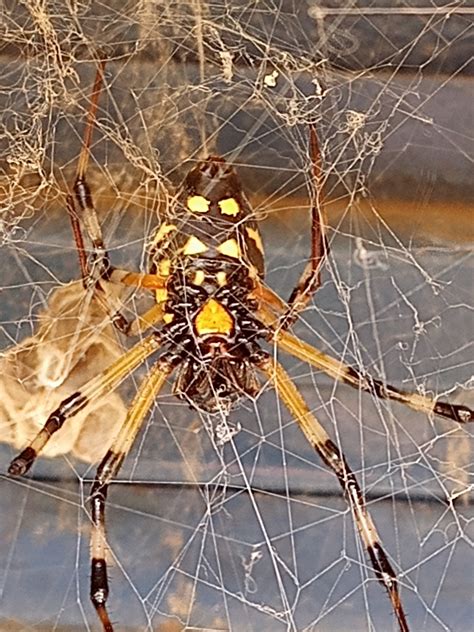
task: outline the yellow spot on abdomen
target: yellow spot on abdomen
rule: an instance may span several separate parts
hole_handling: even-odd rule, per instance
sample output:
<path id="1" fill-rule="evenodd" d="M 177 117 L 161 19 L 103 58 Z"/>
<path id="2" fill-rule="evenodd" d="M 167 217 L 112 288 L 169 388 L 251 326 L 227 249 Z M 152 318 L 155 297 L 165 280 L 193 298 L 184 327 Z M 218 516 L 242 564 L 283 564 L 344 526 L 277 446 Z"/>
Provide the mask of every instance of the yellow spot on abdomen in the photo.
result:
<path id="1" fill-rule="evenodd" d="M 200 336 L 208 334 L 214 334 L 231 335 L 234 325 L 234 320 L 231 314 L 216 299 L 210 298 L 203 306 L 196 316 L 194 323 L 197 334 Z"/>
<path id="2" fill-rule="evenodd" d="M 262 240 L 259 231 L 250 227 L 247 227 L 246 230 L 249 238 L 253 240 L 257 249 L 258 249 L 261 254 L 264 254 L 264 250 Z"/>
<path id="3" fill-rule="evenodd" d="M 188 197 L 187 202 L 187 206 L 190 211 L 197 213 L 207 213 L 211 202 L 202 196 L 196 195 Z"/>
<path id="4" fill-rule="evenodd" d="M 216 273 L 216 276 L 218 285 L 221 287 L 225 286 L 227 283 L 227 276 L 226 272 L 220 271 Z"/>
<path id="5" fill-rule="evenodd" d="M 208 247 L 200 240 L 196 236 L 191 236 L 186 243 L 182 250 L 182 253 L 187 256 L 201 254 L 207 251 Z"/>
<path id="6" fill-rule="evenodd" d="M 205 274 L 203 270 L 197 270 L 194 275 L 192 282 L 195 285 L 201 286 L 205 279 Z"/>
<path id="7" fill-rule="evenodd" d="M 167 289 L 157 289 L 155 292 L 155 299 L 157 303 L 162 303 L 166 301 L 168 296 L 168 292 Z"/>
<path id="8" fill-rule="evenodd" d="M 241 253 L 240 248 L 237 241 L 233 238 L 227 240 L 221 244 L 215 249 L 222 254 L 234 258 L 241 258 Z"/>
<path id="9" fill-rule="evenodd" d="M 165 223 L 161 225 L 153 239 L 153 244 L 155 245 L 159 243 L 161 241 L 170 233 L 176 230 L 177 230 L 177 226 L 173 224 L 167 224 Z"/>
<path id="10" fill-rule="evenodd" d="M 170 260 L 167 257 L 166 259 L 162 259 L 159 263 L 158 268 L 159 275 L 165 277 L 169 276 L 170 272 L 171 264 Z"/>
<path id="11" fill-rule="evenodd" d="M 222 214 L 230 216 L 236 216 L 240 212 L 240 208 L 238 202 L 233 198 L 229 198 L 218 201 L 218 205 Z"/>

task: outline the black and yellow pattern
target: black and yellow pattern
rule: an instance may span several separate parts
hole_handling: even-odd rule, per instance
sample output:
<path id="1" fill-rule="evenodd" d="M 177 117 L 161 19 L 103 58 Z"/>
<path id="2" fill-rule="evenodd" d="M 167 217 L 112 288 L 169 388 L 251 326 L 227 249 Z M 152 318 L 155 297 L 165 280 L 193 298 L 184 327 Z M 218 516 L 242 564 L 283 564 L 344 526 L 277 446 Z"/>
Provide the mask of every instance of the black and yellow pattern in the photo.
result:
<path id="1" fill-rule="evenodd" d="M 208 412 L 226 412 L 243 395 L 254 395 L 257 390 L 251 356 L 258 351 L 254 337 L 264 329 L 254 316 L 255 301 L 251 296 L 264 274 L 264 255 L 262 242 L 254 214 L 244 194 L 235 170 L 220 157 L 211 156 L 191 170 L 185 180 L 176 204 L 158 230 L 150 247 L 150 271 L 166 278 L 165 287 L 155 292 L 156 300 L 164 305 L 164 330 L 170 349 L 182 349 L 181 364 L 177 369 L 176 394 Z"/>
<path id="2" fill-rule="evenodd" d="M 225 415 L 242 396 L 254 397 L 262 387 L 256 373 L 262 373 L 273 386 L 324 463 L 333 470 L 343 490 L 376 576 L 386 589 L 401 632 L 408 632 L 409 628 L 399 593 L 396 574 L 389 561 L 365 503 L 364 496 L 344 456 L 309 409 L 303 398 L 279 363 L 262 349 L 262 343 L 269 343 L 325 372 L 335 379 L 378 398 L 393 400 L 426 414 L 436 414 L 459 423 L 474 422 L 474 412 L 465 406 L 434 401 L 422 395 L 405 392 L 359 372 L 290 334 L 287 330 L 320 284 L 321 268 L 327 253 L 322 214 L 321 163 L 315 129 L 310 125 L 310 156 L 316 196 L 311 207 L 312 245 L 308 264 L 288 301 L 284 301 L 264 285 L 264 252 L 258 227 L 235 170 L 222 157 L 210 156 L 190 171 L 169 213 L 151 240 L 149 271 L 140 273 L 114 268 L 105 247 L 86 176 L 91 135 L 104 67 L 104 62 L 99 67 L 76 178 L 68 204 L 84 282 L 108 312 L 113 323 L 127 335 L 137 335 L 151 328 L 151 333 L 106 370 L 67 398 L 53 411 L 36 437 L 10 464 L 9 473 L 14 476 L 25 474 L 52 435 L 93 400 L 115 387 L 156 351 L 161 353 L 133 400 L 127 416 L 99 466 L 91 492 L 92 522 L 91 599 L 105 632 L 114 631 L 106 607 L 109 592 L 106 560 L 105 509 L 108 488 L 132 445 L 149 410 L 168 377 L 175 373 L 174 392 L 193 406 L 208 412 Z M 156 305 L 131 323 L 127 323 L 107 290 L 111 282 L 154 292 Z M 80 226 L 82 222 L 92 247 L 92 265 L 88 266 Z"/>

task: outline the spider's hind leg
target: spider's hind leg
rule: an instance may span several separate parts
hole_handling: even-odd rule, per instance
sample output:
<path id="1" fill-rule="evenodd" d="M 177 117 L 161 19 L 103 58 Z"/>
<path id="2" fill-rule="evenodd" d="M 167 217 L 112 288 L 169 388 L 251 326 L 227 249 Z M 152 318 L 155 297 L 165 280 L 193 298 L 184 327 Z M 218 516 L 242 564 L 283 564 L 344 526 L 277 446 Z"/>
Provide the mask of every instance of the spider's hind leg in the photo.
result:
<path id="1" fill-rule="evenodd" d="M 385 588 L 388 594 L 401 632 L 409 632 L 408 624 L 398 589 L 397 576 L 385 552 L 379 535 L 367 508 L 364 497 L 356 478 L 339 449 L 330 438 L 326 431 L 312 414 L 303 398 L 281 365 L 272 358 L 263 354 L 261 358 L 257 363 L 258 368 L 264 373 L 274 387 L 278 395 L 296 420 L 305 437 L 319 455 L 323 461 L 336 475 L 341 486 L 345 497 L 351 509 L 362 542 L 368 554 L 377 579 Z"/>
<path id="2" fill-rule="evenodd" d="M 110 264 L 108 252 L 106 251 L 101 228 L 96 212 L 90 187 L 87 181 L 87 172 L 90 156 L 90 150 L 93 132 L 95 126 L 98 104 L 104 81 L 104 73 L 106 60 L 102 60 L 98 63 L 84 135 L 82 146 L 78 161 L 75 179 L 72 188 L 74 195 L 68 196 L 68 210 L 72 223 L 81 265 L 81 271 L 84 278 L 94 274 L 100 277 L 106 277 L 108 268 Z M 85 227 L 87 235 L 91 242 L 92 248 L 92 263 L 83 265 L 85 255 L 81 229 L 81 223 Z M 76 210 L 74 198 L 80 208 L 80 216 Z"/>

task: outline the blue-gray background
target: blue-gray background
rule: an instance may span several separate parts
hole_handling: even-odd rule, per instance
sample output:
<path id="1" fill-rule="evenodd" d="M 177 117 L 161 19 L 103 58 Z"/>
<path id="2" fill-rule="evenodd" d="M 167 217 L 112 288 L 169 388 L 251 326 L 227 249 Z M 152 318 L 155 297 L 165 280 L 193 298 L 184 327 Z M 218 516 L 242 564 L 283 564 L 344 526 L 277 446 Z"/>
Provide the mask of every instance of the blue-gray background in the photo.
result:
<path id="1" fill-rule="evenodd" d="M 134 22 L 125 6 L 102 25 L 114 38 L 111 55 L 123 56 L 107 68 L 107 91 L 101 102 L 90 173 L 114 262 L 138 268 L 149 229 L 155 224 L 153 172 L 179 182 L 175 166 L 208 150 L 223 153 L 238 166 L 260 217 L 268 255 L 268 283 L 286 297 L 304 265 L 309 247 L 305 194 L 307 120 L 315 118 L 324 154 L 331 259 L 323 274 L 323 286 L 295 329 L 305 340 L 398 386 L 422 390 L 471 405 L 473 300 L 472 231 L 472 89 L 466 45 L 469 35 L 469 13 L 393 14 L 391 18 L 351 13 L 324 18 L 326 41 L 320 39 L 321 22 L 308 20 L 307 3 L 264 3 L 260 14 L 248 3 L 213 3 L 209 21 L 218 31 L 204 31 L 206 61 L 219 59 L 219 33 L 236 60 L 230 84 L 216 64 L 203 79 L 193 30 L 181 41 L 178 27 L 195 23 L 179 2 L 169 8 L 178 21 L 168 22 L 164 13 Z M 334 477 L 325 469 L 271 392 L 231 413 L 230 423 L 241 428 L 232 441 L 217 447 L 212 426 L 168 393 L 159 398 L 110 495 L 108 530 L 111 549 L 111 615 L 119 630 L 396 630 L 385 592 L 376 582 Z M 359 478 L 386 549 L 398 573 L 412 631 L 470 631 L 473 617 L 472 490 L 472 431 L 371 398 L 332 381 L 299 362 L 282 358 L 315 414 L 342 448 Z M 3 206 L 10 231 L 0 252 L 2 348 L 31 335 L 39 309 L 57 284 L 77 277 L 77 262 L 59 191 L 73 174 L 94 67 L 73 37 L 77 21 L 63 22 L 52 20 L 65 56 L 64 40 L 77 46 L 79 83 L 67 83 L 72 101 L 60 97 L 57 57 L 46 76 L 41 37 L 32 41 L 39 56 L 21 57 L 10 40 L 4 52 L 2 167 L 11 184 L 15 157 L 29 155 L 45 168 L 40 175 L 32 168 Z M 19 481 L 0 478 L 0 630 L 99 629 L 88 600 L 88 520 L 86 501 L 94 465 L 63 457 L 39 460 L 30 478 Z M 136 60 L 124 44 L 139 37 L 150 44 Z M 11 10 L 24 40 L 27 27 L 41 22 Z M 87 13 L 77 22 L 92 39 L 98 27 Z M 261 80 L 276 68 L 279 73 L 273 93 Z M 3 472 L 15 450 L 4 444 L 0 454 Z M 51 185 L 36 198 L 28 194 L 47 181 Z M 46 77 L 51 78 L 50 104 L 45 98 Z M 122 392 L 125 399 L 134 393 L 132 380 Z M 164 22 L 164 28 L 166 49 L 156 33 Z M 323 100 L 314 81 L 329 90 Z M 35 141 L 46 151 L 34 156 Z M 357 128 L 354 113 L 366 116 Z M 404 10 L 417 4 L 395 3 Z M 47 50 L 56 50 L 46 37 Z"/>

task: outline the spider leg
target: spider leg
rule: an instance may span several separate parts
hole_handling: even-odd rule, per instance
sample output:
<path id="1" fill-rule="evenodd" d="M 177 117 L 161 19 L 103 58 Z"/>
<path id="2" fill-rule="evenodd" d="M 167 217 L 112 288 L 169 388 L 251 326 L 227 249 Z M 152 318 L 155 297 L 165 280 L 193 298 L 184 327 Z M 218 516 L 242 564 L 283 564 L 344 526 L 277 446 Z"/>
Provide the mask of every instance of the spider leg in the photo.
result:
<path id="1" fill-rule="evenodd" d="M 166 281 L 158 275 L 133 273 L 113 267 L 110 262 L 110 258 L 106 249 L 91 190 L 86 176 L 90 155 L 90 148 L 98 104 L 103 82 L 103 76 L 106 60 L 101 60 L 98 65 L 96 77 L 91 97 L 91 104 L 88 113 L 82 148 L 79 158 L 73 189 L 74 195 L 67 195 L 66 206 L 70 219 L 76 246 L 84 287 L 93 287 L 95 297 L 110 316 L 112 322 L 122 333 L 129 334 L 133 330 L 132 326 L 122 314 L 120 300 L 112 295 L 107 286 L 107 282 L 138 288 L 155 289 L 163 289 Z M 92 246 L 92 252 L 88 259 L 81 228 L 82 222 Z"/>
<path id="2" fill-rule="evenodd" d="M 54 433 L 61 429 L 64 423 L 86 407 L 91 402 L 116 387 L 148 357 L 160 348 L 161 341 L 157 335 L 152 335 L 138 343 L 101 373 L 90 380 L 80 389 L 62 401 L 58 407 L 50 414 L 43 427 L 25 449 L 13 459 L 9 466 L 8 473 L 13 476 L 23 475 L 28 471 L 38 455 Z"/>
<path id="3" fill-rule="evenodd" d="M 368 392 L 381 399 L 390 399 L 406 405 L 417 411 L 429 414 L 433 413 L 440 416 L 463 424 L 474 422 L 474 411 L 467 406 L 434 400 L 422 395 L 401 390 L 374 378 L 325 354 L 314 347 L 280 328 L 275 330 L 275 317 L 269 311 L 262 308 L 258 314 L 263 323 L 273 329 L 275 342 L 282 350 L 328 374 L 335 379 L 358 389 Z"/>
<path id="4" fill-rule="evenodd" d="M 311 252 L 309 260 L 296 286 L 290 296 L 286 310 L 281 318 L 281 326 L 286 329 L 295 321 L 298 315 L 307 305 L 313 295 L 319 287 L 321 282 L 321 269 L 328 254 L 328 246 L 325 234 L 325 223 L 323 214 L 324 194 L 322 182 L 321 156 L 315 127 L 311 124 L 309 128 L 309 150 L 312 167 L 313 190 L 312 195 L 311 218 Z"/>
<path id="5" fill-rule="evenodd" d="M 278 324 L 281 328 L 281 318 L 279 318 L 279 323 L 275 323 L 275 317 L 279 317 L 288 309 L 288 304 L 282 299 L 269 287 L 265 285 L 257 278 L 255 281 L 255 287 L 250 294 L 250 298 L 256 299 L 259 303 L 260 306 L 263 302 L 265 313 L 268 314 L 267 319 L 275 328 Z M 270 310 L 276 314 L 274 318 L 269 310 Z"/>
<path id="6" fill-rule="evenodd" d="M 139 315 L 134 319 L 128 323 L 125 333 L 131 336 L 136 336 L 141 335 L 152 326 L 157 324 L 163 319 L 164 309 L 163 303 L 156 303 L 143 314 Z"/>
<path id="7" fill-rule="evenodd" d="M 93 266 L 83 266 L 82 262 L 85 256 L 82 238 L 76 239 L 81 265 L 81 271 L 88 276 L 92 274 L 104 275 L 109 266 L 109 256 L 106 250 L 100 225 L 94 205 L 91 191 L 86 179 L 87 169 L 90 157 L 90 147 L 96 119 L 97 107 L 103 84 L 103 78 L 106 61 L 102 60 L 98 63 L 96 76 L 91 96 L 91 104 L 88 112 L 82 147 L 78 162 L 73 191 L 81 213 L 80 221 L 74 204 L 73 196 L 68 196 L 68 208 L 73 226 L 74 235 L 81 235 L 80 222 L 84 224 L 87 234 L 91 241 L 93 249 Z"/>
<path id="8" fill-rule="evenodd" d="M 90 148 L 98 104 L 103 84 L 103 77 L 106 61 L 102 59 L 98 64 L 96 76 L 91 96 L 91 102 L 87 117 L 87 121 L 83 139 L 82 149 L 79 158 L 73 189 L 78 205 L 82 212 L 81 219 L 77 210 L 73 195 L 69 194 L 66 199 L 66 207 L 70 219 L 80 266 L 84 287 L 93 287 L 95 291 L 95 298 L 99 301 L 106 312 L 110 314 L 112 322 L 121 332 L 127 328 L 127 321 L 119 309 L 119 302 L 111 297 L 103 283 L 98 282 L 104 275 L 104 271 L 109 269 L 109 257 L 105 247 L 100 225 L 94 206 L 91 192 L 86 180 L 86 173 L 90 155 Z M 89 263 L 81 227 L 81 220 L 91 241 L 93 248 L 92 259 Z"/>
<path id="9" fill-rule="evenodd" d="M 345 460 L 343 455 L 317 420 L 311 413 L 305 401 L 281 365 L 266 354 L 257 363 L 258 368 L 262 371 L 272 384 L 277 393 L 296 420 L 308 441 L 314 448 L 324 462 L 336 475 L 355 519 L 361 539 L 367 551 L 377 578 L 387 591 L 401 632 L 408 632 L 408 626 L 398 590 L 397 576 L 390 563 L 384 550 L 374 523 L 367 509 L 363 495 L 356 478 Z"/>
<path id="10" fill-rule="evenodd" d="M 108 615 L 106 604 L 109 592 L 106 557 L 105 510 L 107 494 L 109 485 L 118 472 L 135 439 L 145 417 L 156 398 L 166 379 L 174 369 L 176 363 L 173 359 L 162 357 L 152 368 L 137 392 L 126 417 L 110 448 L 105 455 L 98 468 L 90 492 L 91 514 L 93 526 L 91 538 L 91 566 L 90 597 L 103 627 L 104 632 L 113 632 L 113 627 Z"/>

